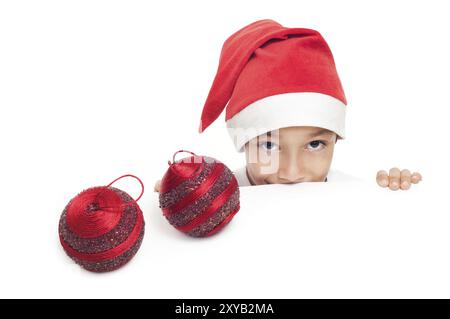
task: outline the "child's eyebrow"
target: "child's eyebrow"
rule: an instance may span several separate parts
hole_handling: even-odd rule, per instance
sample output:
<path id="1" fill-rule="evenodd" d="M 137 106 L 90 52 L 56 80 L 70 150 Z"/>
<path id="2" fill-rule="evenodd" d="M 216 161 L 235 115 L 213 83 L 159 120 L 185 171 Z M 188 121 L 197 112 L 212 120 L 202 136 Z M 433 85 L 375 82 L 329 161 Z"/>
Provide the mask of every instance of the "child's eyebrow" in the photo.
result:
<path id="1" fill-rule="evenodd" d="M 319 131 L 308 134 L 308 138 L 312 138 L 326 133 L 331 134 L 332 132 L 326 129 L 323 129 L 319 130 Z"/>
<path id="2" fill-rule="evenodd" d="M 264 134 L 257 136 L 257 141 L 258 141 L 263 138 L 265 137 L 270 138 L 272 136 L 272 132 L 270 131 L 269 131 Z"/>
<path id="3" fill-rule="evenodd" d="M 314 138 L 315 137 L 324 134 L 333 134 L 333 132 L 332 132 L 327 129 L 321 129 L 321 130 L 307 134 L 306 137 L 306 139 Z M 257 136 L 257 141 L 259 142 L 260 139 L 264 139 L 265 138 L 270 139 L 272 135 L 272 132 L 270 131 L 266 133 L 259 136 Z M 277 135 L 275 134 L 275 136 L 279 136 Z"/>

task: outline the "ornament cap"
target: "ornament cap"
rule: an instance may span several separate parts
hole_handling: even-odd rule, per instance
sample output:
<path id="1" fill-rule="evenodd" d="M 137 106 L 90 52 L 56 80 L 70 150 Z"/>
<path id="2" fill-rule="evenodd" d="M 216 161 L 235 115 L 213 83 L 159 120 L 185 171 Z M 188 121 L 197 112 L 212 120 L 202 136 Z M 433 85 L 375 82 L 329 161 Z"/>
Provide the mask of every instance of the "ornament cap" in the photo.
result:
<path id="1" fill-rule="evenodd" d="M 197 176 L 202 170 L 204 166 L 204 160 L 203 156 L 199 156 L 194 153 L 190 151 L 184 150 L 179 150 L 173 154 L 172 162 L 168 161 L 171 170 L 178 176 L 182 178 L 189 178 Z M 191 154 L 192 156 L 184 158 L 180 160 L 176 161 L 175 159 L 176 155 L 183 152 Z"/>

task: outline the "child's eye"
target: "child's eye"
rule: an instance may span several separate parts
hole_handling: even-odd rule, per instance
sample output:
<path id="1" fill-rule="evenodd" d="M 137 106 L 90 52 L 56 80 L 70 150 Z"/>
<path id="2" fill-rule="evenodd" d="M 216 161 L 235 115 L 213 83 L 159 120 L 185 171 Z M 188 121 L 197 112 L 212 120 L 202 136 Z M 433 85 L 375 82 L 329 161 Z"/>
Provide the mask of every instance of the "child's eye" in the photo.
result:
<path id="1" fill-rule="evenodd" d="M 260 147 L 267 151 L 275 151 L 279 148 L 277 144 L 270 141 L 267 141 L 259 143 L 259 147 Z"/>
<path id="2" fill-rule="evenodd" d="M 313 151 L 321 150 L 322 149 L 326 146 L 326 142 L 320 140 L 316 140 L 309 143 L 308 146 L 312 146 L 309 149 Z"/>

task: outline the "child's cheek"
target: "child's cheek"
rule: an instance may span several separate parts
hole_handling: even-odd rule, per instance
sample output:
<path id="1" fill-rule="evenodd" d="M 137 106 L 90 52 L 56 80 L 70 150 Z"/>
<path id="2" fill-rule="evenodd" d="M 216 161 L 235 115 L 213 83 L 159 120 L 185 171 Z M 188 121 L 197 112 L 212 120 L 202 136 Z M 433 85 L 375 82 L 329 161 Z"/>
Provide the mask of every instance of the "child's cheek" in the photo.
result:
<path id="1" fill-rule="evenodd" d="M 306 162 L 308 167 L 307 169 L 311 180 L 316 181 L 321 181 L 325 179 L 328 173 L 329 169 L 331 165 L 332 157 L 332 153 L 327 153 L 325 152 L 321 154 L 310 154 Z"/>
<path id="2" fill-rule="evenodd" d="M 251 173 L 252 180 L 258 185 L 265 184 L 265 179 L 272 174 L 276 174 L 276 170 L 274 169 L 268 169 L 268 165 L 259 163 L 256 163 L 248 165 L 249 173 L 250 175 Z"/>

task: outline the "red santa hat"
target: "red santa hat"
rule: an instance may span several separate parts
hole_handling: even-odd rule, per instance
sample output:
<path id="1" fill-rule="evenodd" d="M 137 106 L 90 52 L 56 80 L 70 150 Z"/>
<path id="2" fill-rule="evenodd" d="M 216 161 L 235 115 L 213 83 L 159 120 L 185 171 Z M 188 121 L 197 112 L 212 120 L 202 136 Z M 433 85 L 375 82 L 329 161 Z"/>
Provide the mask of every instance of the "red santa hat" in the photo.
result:
<path id="1" fill-rule="evenodd" d="M 272 20 L 264 19 L 253 23 L 241 29 L 229 37 L 223 45 L 217 72 L 203 109 L 199 131 L 201 133 L 218 118 L 226 106 L 226 121 L 228 130 L 237 150 L 242 152 L 246 143 L 254 137 L 276 129 L 293 126 L 314 126 L 328 129 L 335 132 L 339 139 L 344 139 L 346 100 L 331 51 L 321 34 L 315 30 L 303 28 L 287 28 Z"/>

